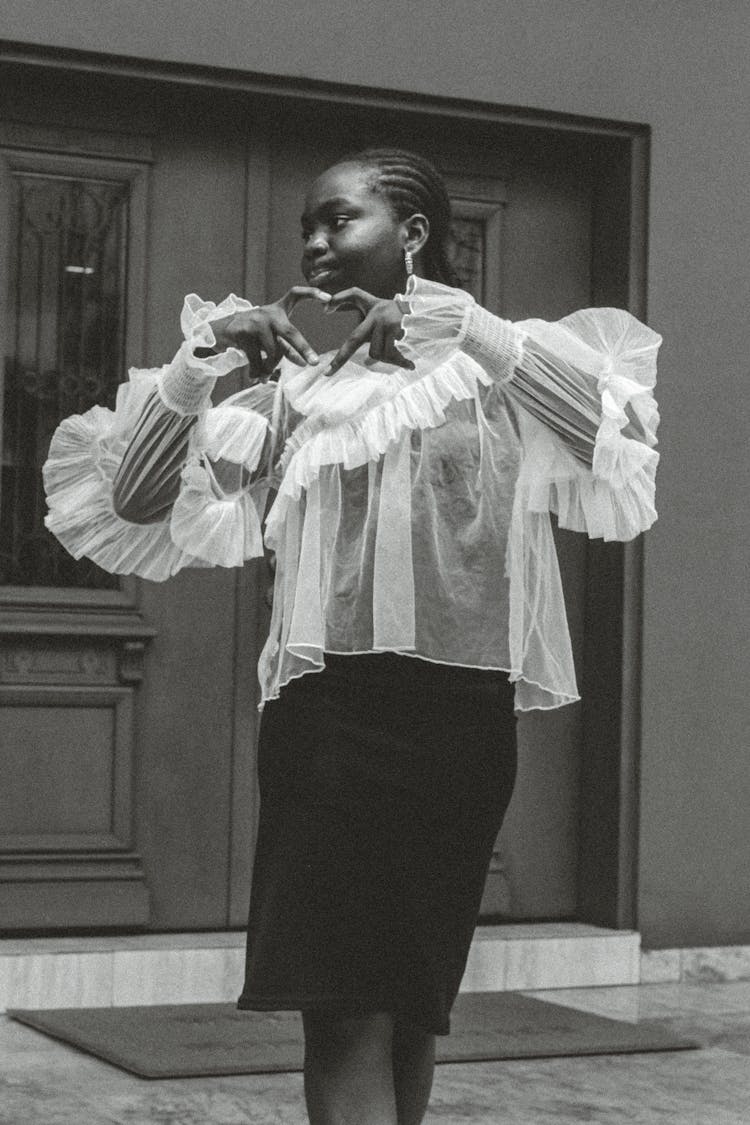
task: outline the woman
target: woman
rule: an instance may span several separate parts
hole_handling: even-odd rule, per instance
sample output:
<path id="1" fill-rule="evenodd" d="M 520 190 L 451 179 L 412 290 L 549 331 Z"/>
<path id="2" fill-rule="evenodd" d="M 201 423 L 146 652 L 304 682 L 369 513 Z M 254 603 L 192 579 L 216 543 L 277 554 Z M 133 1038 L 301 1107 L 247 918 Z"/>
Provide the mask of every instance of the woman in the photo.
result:
<path id="1" fill-rule="evenodd" d="M 132 374 L 113 415 L 99 408 L 60 425 L 45 472 L 50 508 L 47 525 L 76 556 L 86 554 L 108 570 L 162 580 L 185 565 L 237 565 L 269 548 L 275 555 L 274 613 L 259 669 L 264 706 L 259 747 L 261 814 L 251 897 L 246 979 L 240 1007 L 301 1009 L 305 1033 L 305 1093 L 311 1123 L 420 1123 L 431 1091 L 435 1034 L 445 1034 L 466 961 L 492 848 L 512 791 L 516 756 L 514 710 L 558 707 L 578 698 L 549 512 L 556 512 L 561 525 L 609 539 L 629 539 L 652 524 L 657 413 L 651 395 L 659 337 L 620 310 L 585 310 L 556 324 L 503 322 L 456 288 L 446 251 L 451 213 L 443 182 L 429 162 L 399 150 L 367 150 L 331 167 L 311 186 L 302 220 L 304 286 L 259 309 L 231 295 L 218 307 L 190 295 L 183 310 L 184 343 L 170 366 Z M 357 308 L 362 321 L 335 354 L 321 359 L 288 317 L 301 299 L 319 300 L 329 312 Z M 253 386 L 210 410 L 210 393 L 217 377 L 248 363 Z"/>

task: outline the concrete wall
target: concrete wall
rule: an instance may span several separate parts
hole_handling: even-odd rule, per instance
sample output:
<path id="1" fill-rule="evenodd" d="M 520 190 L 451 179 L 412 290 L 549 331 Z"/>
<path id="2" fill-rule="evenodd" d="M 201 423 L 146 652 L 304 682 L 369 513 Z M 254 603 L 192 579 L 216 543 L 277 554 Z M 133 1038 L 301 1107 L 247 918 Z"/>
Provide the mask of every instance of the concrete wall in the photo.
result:
<path id="1" fill-rule="evenodd" d="M 469 0 L 464 4 L 438 5 L 430 0 L 334 0 L 301 6 L 297 0 L 217 0 L 210 8 L 181 0 L 134 0 L 103 6 L 96 1 L 5 0 L 0 16 L 0 37 L 8 40 L 481 100 L 507 105 L 647 123 L 653 130 L 648 319 L 665 337 L 659 390 L 663 414 L 659 525 L 647 536 L 645 567 L 642 817 L 640 844 L 640 925 L 646 946 L 750 942 L 750 723 L 747 588 L 750 529 L 747 380 L 750 345 L 750 223 L 748 206 L 750 72 L 747 63 L 750 11 L 747 0 L 632 2 L 617 0 Z"/>

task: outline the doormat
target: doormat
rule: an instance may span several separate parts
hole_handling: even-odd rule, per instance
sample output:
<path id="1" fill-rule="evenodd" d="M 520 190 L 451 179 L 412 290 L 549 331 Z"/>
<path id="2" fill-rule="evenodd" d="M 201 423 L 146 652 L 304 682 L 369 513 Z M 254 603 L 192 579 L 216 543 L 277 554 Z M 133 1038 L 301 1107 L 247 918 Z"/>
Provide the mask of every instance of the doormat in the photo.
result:
<path id="1" fill-rule="evenodd" d="M 233 1004 L 185 1004 L 84 1009 L 14 1010 L 7 1013 L 11 1018 L 144 1078 L 172 1078 L 301 1071 L 303 1056 L 302 1026 L 299 1012 L 239 1012 Z M 627 1023 L 510 992 L 460 994 L 451 1015 L 451 1036 L 437 1038 L 437 1062 L 443 1063 L 696 1049 L 700 1044 L 678 1037 L 656 1023 Z"/>

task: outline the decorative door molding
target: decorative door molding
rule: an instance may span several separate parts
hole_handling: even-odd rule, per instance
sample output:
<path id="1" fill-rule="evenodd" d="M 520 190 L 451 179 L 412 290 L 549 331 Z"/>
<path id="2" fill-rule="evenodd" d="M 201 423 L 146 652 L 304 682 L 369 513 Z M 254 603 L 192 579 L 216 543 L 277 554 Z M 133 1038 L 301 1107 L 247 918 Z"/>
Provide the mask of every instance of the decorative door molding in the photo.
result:
<path id="1" fill-rule="evenodd" d="M 41 524 L 43 503 L 39 473 L 53 429 L 63 415 L 82 412 L 95 404 L 112 406 L 127 363 L 142 358 L 145 314 L 147 167 L 142 164 L 49 151 L 0 148 L 0 192 L 7 203 L 0 214 L 0 246 L 10 270 L 0 278 L 0 339 L 4 369 L 0 381 L 0 409 L 5 419 L 0 444 L 0 487 L 5 480 L 0 506 L 5 573 L 0 573 L 0 605 L 136 607 L 135 582 L 113 580 L 88 563 L 69 564 L 61 581 L 54 581 L 55 566 L 41 567 L 45 554 L 68 558 Z M 30 563 L 18 562 L 19 538 L 31 539 Z M 97 274 L 106 272 L 106 282 L 100 284 Z"/>
<path id="2" fill-rule="evenodd" d="M 98 405 L 111 407 L 127 361 L 142 362 L 145 307 L 146 230 L 149 145 L 109 135 L 4 123 L 0 128 L 0 245 L 4 265 L 0 285 L 4 442 L 0 439 L 0 799 L 0 926 L 6 930 L 141 926 L 149 921 L 149 897 L 144 869 L 135 847 L 132 791 L 136 740 L 136 696 L 146 644 L 154 634 L 138 610 L 138 582 L 106 575 L 84 560 L 75 564 L 44 529 L 40 471 L 52 431 L 62 416 Z"/>
<path id="3" fill-rule="evenodd" d="M 498 313 L 502 310 L 503 296 L 503 229 L 504 211 L 508 196 L 506 181 L 495 177 L 462 175 L 446 172 L 445 177 L 450 197 L 453 220 L 451 261 L 462 285 L 483 306 Z"/>

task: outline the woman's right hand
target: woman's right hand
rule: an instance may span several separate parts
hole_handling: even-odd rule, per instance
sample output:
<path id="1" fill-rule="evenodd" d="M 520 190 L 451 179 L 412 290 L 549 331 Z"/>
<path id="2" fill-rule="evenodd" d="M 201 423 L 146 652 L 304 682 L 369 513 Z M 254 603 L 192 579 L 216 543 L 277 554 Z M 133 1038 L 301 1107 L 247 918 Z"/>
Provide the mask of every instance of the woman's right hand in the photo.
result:
<path id="1" fill-rule="evenodd" d="M 252 381 L 267 379 L 284 356 L 299 366 L 319 363 L 319 357 L 302 334 L 291 322 L 289 317 L 295 306 L 302 300 L 313 299 L 327 303 L 331 296 L 322 290 L 312 286 L 294 286 L 278 301 L 238 313 L 224 321 L 213 322 L 212 327 L 216 340 L 216 348 L 220 350 L 233 346 L 243 351 L 247 357 Z"/>

